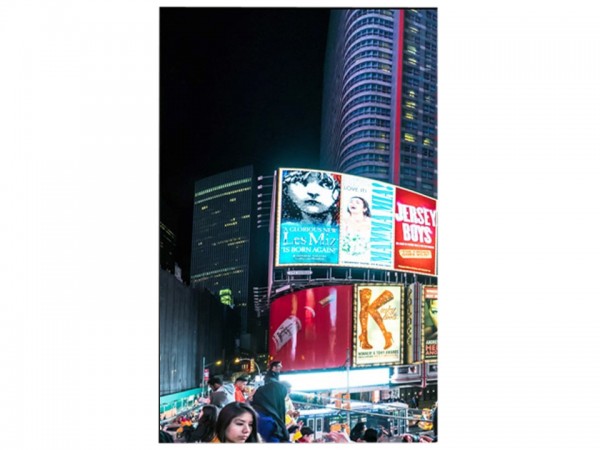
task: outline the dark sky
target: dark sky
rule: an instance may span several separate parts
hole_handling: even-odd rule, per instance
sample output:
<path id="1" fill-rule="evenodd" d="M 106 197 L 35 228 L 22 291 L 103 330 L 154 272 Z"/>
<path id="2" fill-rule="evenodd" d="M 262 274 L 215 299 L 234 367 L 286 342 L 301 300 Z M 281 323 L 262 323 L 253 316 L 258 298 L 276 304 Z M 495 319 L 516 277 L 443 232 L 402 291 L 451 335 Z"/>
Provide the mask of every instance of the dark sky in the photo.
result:
<path id="1" fill-rule="evenodd" d="M 170 222 L 178 235 L 178 259 L 185 275 L 188 271 L 194 180 L 252 163 L 258 173 L 270 173 L 278 166 L 318 167 L 323 69 L 330 9 L 300 8 L 160 8 L 160 183 L 161 217 Z"/>

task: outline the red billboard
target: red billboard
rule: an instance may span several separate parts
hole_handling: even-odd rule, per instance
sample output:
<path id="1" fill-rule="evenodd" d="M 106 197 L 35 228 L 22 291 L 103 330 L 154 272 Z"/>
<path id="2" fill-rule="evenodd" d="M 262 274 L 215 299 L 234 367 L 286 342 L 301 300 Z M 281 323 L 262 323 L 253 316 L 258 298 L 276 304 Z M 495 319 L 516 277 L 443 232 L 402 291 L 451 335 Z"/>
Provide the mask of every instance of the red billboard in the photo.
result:
<path id="1" fill-rule="evenodd" d="M 269 346 L 269 353 L 272 358 L 282 362 L 284 371 L 293 370 L 307 370 L 343 367 L 346 362 L 347 352 L 351 347 L 351 341 L 353 286 L 344 284 L 343 286 L 327 286 L 305 289 L 285 295 L 273 301 L 270 307 Z"/>
<path id="2" fill-rule="evenodd" d="M 398 270 L 433 275 L 437 274 L 436 267 L 437 263 L 436 252 L 437 228 L 437 218 L 436 199 L 400 188 L 396 188 L 395 217 L 395 255 L 394 268 Z"/>

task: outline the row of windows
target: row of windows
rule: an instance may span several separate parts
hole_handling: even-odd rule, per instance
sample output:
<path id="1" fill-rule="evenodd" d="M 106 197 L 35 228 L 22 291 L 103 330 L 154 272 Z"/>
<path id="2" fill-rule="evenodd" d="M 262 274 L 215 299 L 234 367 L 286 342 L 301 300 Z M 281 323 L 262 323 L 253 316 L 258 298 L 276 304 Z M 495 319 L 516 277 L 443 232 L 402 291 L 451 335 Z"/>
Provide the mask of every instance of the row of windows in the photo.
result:
<path id="1" fill-rule="evenodd" d="M 429 115 L 423 114 L 422 119 L 423 123 L 434 125 L 436 124 L 436 122 L 435 118 Z"/>
<path id="2" fill-rule="evenodd" d="M 232 195 L 238 193 L 249 191 L 251 190 L 251 187 L 245 187 L 247 188 L 243 188 L 229 191 L 225 192 L 209 197 L 203 198 L 194 202 L 195 205 L 228 195 Z M 197 197 L 200 193 L 197 193 L 195 196 Z M 205 194 L 206 191 L 201 192 Z"/>
<path id="3" fill-rule="evenodd" d="M 389 152 L 389 144 L 380 142 L 367 141 L 365 142 L 361 142 L 350 146 L 342 151 L 341 154 L 342 160 L 345 155 L 354 153 L 365 150 Z"/>
<path id="4" fill-rule="evenodd" d="M 350 36 L 353 32 L 362 27 L 366 25 L 377 25 L 392 29 L 393 29 L 393 20 L 386 19 L 381 17 L 371 16 L 355 21 L 352 25 L 346 32 L 346 37 Z"/>
<path id="5" fill-rule="evenodd" d="M 437 113 L 437 109 L 436 106 L 431 105 L 427 104 L 424 104 L 423 107 L 423 112 L 431 114 L 435 114 Z"/>
<path id="6" fill-rule="evenodd" d="M 343 121 L 346 121 L 350 119 L 358 116 L 367 115 L 377 115 L 389 117 L 390 115 L 390 108 L 384 108 L 373 106 L 364 106 L 353 111 L 347 116 L 343 118 Z"/>
<path id="7" fill-rule="evenodd" d="M 381 81 L 387 83 L 391 83 L 392 79 L 390 75 L 374 72 L 366 72 L 368 73 L 363 73 L 356 76 L 349 80 L 346 86 L 344 86 L 344 89 L 361 81 L 368 80 L 372 80 Z"/>
<path id="8" fill-rule="evenodd" d="M 390 53 L 380 51 L 376 50 L 367 50 L 357 54 L 352 57 L 347 61 L 346 66 L 347 67 L 351 66 L 354 62 L 361 59 L 370 58 L 376 58 L 381 60 L 392 61 L 392 54 Z"/>
<path id="9" fill-rule="evenodd" d="M 368 126 L 372 126 L 384 128 L 389 129 L 390 125 L 390 120 L 385 120 L 374 118 L 364 118 L 355 121 L 351 123 L 342 129 L 342 135 L 346 135 L 349 131 L 359 127 Z"/>
<path id="10" fill-rule="evenodd" d="M 390 73 L 392 68 L 391 65 L 382 63 L 378 61 L 367 61 L 356 65 L 351 68 L 349 72 L 345 74 L 343 81 L 344 84 L 351 75 L 361 70 L 367 69 L 379 70 Z"/>
<path id="11" fill-rule="evenodd" d="M 392 43 L 384 41 L 380 39 L 365 39 L 355 44 L 346 51 L 344 53 L 344 59 L 348 58 L 354 53 L 362 48 L 367 47 L 376 47 L 388 49 L 391 51 L 393 47 Z"/>
<path id="12" fill-rule="evenodd" d="M 354 140 L 365 138 L 375 138 L 384 140 L 389 142 L 389 132 L 385 132 L 377 130 L 361 130 L 350 135 L 345 138 L 341 143 L 342 148 L 349 143 Z"/>
<path id="13" fill-rule="evenodd" d="M 377 28 L 367 28 L 356 33 L 346 41 L 343 53 L 346 55 L 351 52 L 350 48 L 352 47 L 352 44 L 364 37 L 369 36 L 376 36 L 388 39 L 393 41 L 393 32 L 392 32 Z"/>
<path id="14" fill-rule="evenodd" d="M 437 44 L 428 42 L 426 41 L 425 45 L 425 49 L 428 51 L 437 51 Z"/>
<path id="15" fill-rule="evenodd" d="M 415 176 L 415 178 L 417 174 L 417 170 L 413 168 L 409 167 L 402 167 L 400 173 L 401 175 L 408 176 Z"/>
<path id="16" fill-rule="evenodd" d="M 417 158 L 412 156 L 402 156 L 401 158 L 401 162 L 404 164 L 409 164 L 416 165 L 417 163 Z"/>
<path id="17" fill-rule="evenodd" d="M 368 154 L 363 154 L 350 157 L 349 159 L 345 161 L 343 159 L 341 163 L 345 165 L 346 167 L 352 165 L 356 163 L 369 161 L 370 162 L 374 162 L 389 163 L 389 156 L 370 153 L 366 153 Z"/>
<path id="18" fill-rule="evenodd" d="M 342 116 L 349 110 L 353 107 L 359 104 L 370 103 L 376 103 L 386 105 L 390 105 L 392 100 L 388 97 L 384 97 L 380 95 L 373 95 L 369 94 L 367 95 L 363 95 L 356 98 L 346 104 L 342 112 Z"/>
<path id="19" fill-rule="evenodd" d="M 215 186 L 212 187 L 195 193 L 194 196 L 195 197 L 201 196 L 214 191 L 227 188 L 233 186 L 238 185 L 243 183 L 247 183 L 251 182 L 251 178 L 245 178 L 243 179 L 242 179 L 230 182 Z"/>
<path id="20" fill-rule="evenodd" d="M 412 145 L 403 140 L 401 143 L 401 150 L 403 153 L 407 153 L 420 154 L 424 157 L 433 158 L 435 155 L 435 150 L 431 148 L 422 147 L 419 151 L 419 147 L 416 145 Z"/>
<path id="21" fill-rule="evenodd" d="M 416 87 L 416 88 L 420 87 L 423 83 L 422 81 L 409 75 L 405 75 L 407 76 L 404 76 L 402 81 L 404 86 L 405 85 L 411 87 Z"/>
<path id="22" fill-rule="evenodd" d="M 431 172 L 427 171 L 421 171 L 421 177 L 425 179 L 431 180 L 435 180 L 435 174 Z"/>
<path id="23" fill-rule="evenodd" d="M 431 168 L 431 169 L 435 169 L 436 166 L 434 162 L 430 160 L 426 159 L 423 159 L 421 162 L 422 167 Z"/>
<path id="24" fill-rule="evenodd" d="M 371 83 L 367 83 L 356 87 L 345 93 L 343 97 L 343 101 L 348 98 L 350 98 L 355 95 L 359 93 L 367 91 L 374 92 L 379 92 L 387 94 L 391 94 L 391 87 L 383 85 Z"/>
<path id="25" fill-rule="evenodd" d="M 378 174 L 387 175 L 389 170 L 385 167 L 375 166 L 362 166 L 355 169 L 350 170 L 349 173 L 356 175 L 367 174 Z"/>
<path id="26" fill-rule="evenodd" d="M 346 22 L 346 27 L 351 22 L 365 15 L 370 14 L 375 14 L 384 15 L 389 17 L 393 17 L 393 11 L 384 9 L 360 9 L 352 12 L 348 15 Z"/>

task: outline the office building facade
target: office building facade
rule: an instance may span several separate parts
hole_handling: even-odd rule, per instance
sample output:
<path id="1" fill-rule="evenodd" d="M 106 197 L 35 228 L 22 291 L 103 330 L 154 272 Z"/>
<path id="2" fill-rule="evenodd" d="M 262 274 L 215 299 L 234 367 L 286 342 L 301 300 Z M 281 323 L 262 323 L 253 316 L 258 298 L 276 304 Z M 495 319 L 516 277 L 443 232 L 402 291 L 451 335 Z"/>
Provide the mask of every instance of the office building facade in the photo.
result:
<path id="1" fill-rule="evenodd" d="M 253 170 L 251 166 L 246 166 L 199 180 L 195 184 L 190 277 L 190 285 L 194 288 L 206 289 L 223 303 L 240 311 L 241 333 L 245 333 L 247 325 L 250 261 L 250 245 L 252 228 L 253 182 Z"/>
<path id="2" fill-rule="evenodd" d="M 321 139 L 321 167 L 325 169 L 363 176 L 398 185 L 437 198 L 437 9 L 361 9 L 356 10 L 333 10 L 331 14 L 325 69 Z"/>

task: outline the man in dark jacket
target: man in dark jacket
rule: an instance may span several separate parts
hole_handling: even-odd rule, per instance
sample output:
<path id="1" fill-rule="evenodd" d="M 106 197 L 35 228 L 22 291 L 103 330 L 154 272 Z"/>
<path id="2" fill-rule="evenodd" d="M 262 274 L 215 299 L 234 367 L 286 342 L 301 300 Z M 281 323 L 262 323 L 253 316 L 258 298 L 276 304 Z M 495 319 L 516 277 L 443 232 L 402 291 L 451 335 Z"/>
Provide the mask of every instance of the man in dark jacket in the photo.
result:
<path id="1" fill-rule="evenodd" d="M 264 377 L 264 380 L 265 384 L 270 382 L 271 381 L 276 380 L 274 381 L 279 381 L 279 375 L 281 371 L 282 367 L 282 365 L 281 361 L 273 361 L 269 364 L 269 368 L 266 373 Z"/>

